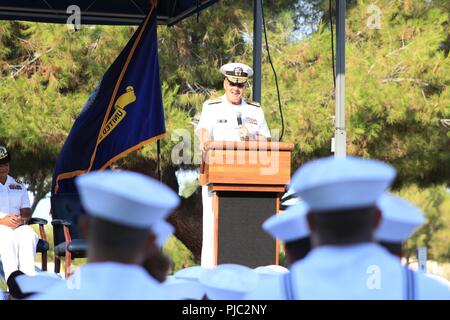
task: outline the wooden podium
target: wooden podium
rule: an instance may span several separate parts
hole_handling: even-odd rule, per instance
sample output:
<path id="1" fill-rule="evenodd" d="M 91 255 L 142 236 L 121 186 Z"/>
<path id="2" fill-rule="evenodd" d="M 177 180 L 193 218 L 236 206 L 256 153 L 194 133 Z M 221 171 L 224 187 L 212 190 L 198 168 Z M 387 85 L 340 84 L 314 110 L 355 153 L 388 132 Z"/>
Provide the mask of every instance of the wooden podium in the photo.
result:
<path id="1" fill-rule="evenodd" d="M 269 236 L 261 227 L 262 223 L 269 217 L 278 212 L 280 205 L 280 197 L 290 180 L 290 171 L 291 153 L 295 145 L 291 143 L 268 142 L 264 141 L 230 142 L 215 141 L 207 144 L 200 169 L 200 185 L 208 185 L 209 190 L 213 192 L 214 228 L 214 264 L 235 263 L 252 267 L 274 264 L 278 264 L 278 243 Z"/>

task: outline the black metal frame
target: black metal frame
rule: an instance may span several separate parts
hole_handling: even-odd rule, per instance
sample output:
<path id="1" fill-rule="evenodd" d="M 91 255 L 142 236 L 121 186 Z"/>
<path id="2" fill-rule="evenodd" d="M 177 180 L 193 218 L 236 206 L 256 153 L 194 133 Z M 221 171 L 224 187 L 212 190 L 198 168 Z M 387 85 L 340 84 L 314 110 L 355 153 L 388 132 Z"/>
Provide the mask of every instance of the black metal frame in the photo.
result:
<path id="1" fill-rule="evenodd" d="M 38 240 L 44 242 L 40 245 L 38 242 L 37 249 L 37 253 L 41 253 L 42 257 L 41 266 L 42 271 L 47 271 L 47 252 L 49 248 L 48 240 L 47 239 L 44 226 L 48 224 L 47 220 L 40 218 L 31 218 L 28 223 L 28 225 L 32 225 L 37 224 L 39 225 L 39 230 L 40 240 Z"/>

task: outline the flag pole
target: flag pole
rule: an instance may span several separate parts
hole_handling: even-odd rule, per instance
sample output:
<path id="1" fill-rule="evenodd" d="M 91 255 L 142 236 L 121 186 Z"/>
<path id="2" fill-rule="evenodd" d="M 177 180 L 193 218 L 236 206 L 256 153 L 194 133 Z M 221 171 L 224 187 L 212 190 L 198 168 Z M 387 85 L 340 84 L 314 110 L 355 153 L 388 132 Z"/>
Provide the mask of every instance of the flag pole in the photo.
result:
<path id="1" fill-rule="evenodd" d="M 158 179 L 161 183 L 162 181 L 161 164 L 161 152 L 160 143 L 160 139 L 158 139 L 157 142 L 157 167 Z"/>

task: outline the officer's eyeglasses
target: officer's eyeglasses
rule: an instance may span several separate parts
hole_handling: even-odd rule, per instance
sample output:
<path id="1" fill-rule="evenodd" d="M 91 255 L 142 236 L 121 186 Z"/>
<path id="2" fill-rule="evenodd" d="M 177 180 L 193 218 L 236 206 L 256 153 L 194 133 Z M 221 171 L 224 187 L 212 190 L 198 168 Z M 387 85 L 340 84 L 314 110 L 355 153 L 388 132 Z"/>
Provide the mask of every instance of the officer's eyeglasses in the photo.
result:
<path id="1" fill-rule="evenodd" d="M 244 88 L 245 87 L 245 83 L 236 83 L 229 81 L 228 81 L 230 86 L 241 88 Z"/>

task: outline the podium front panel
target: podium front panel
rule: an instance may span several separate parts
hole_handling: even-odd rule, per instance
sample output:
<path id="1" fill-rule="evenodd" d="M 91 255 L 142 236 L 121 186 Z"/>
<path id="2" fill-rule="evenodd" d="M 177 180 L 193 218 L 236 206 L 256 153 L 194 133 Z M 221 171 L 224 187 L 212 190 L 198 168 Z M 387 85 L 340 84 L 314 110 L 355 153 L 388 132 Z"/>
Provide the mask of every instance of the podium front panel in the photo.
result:
<path id="1" fill-rule="evenodd" d="M 276 241 L 265 232 L 262 228 L 262 223 L 268 218 L 277 212 L 278 198 L 279 194 L 271 192 L 226 192 L 217 192 L 217 206 L 216 247 L 216 260 L 218 264 L 229 263 L 233 263 L 245 265 L 252 268 L 259 266 L 276 264 L 278 260 L 276 255 L 278 254 Z"/>
<path id="2" fill-rule="evenodd" d="M 235 184 L 278 185 L 287 185 L 290 180 L 290 152 L 243 150 L 213 150 L 207 153 L 208 163 L 205 163 L 205 178 L 204 184 Z"/>

